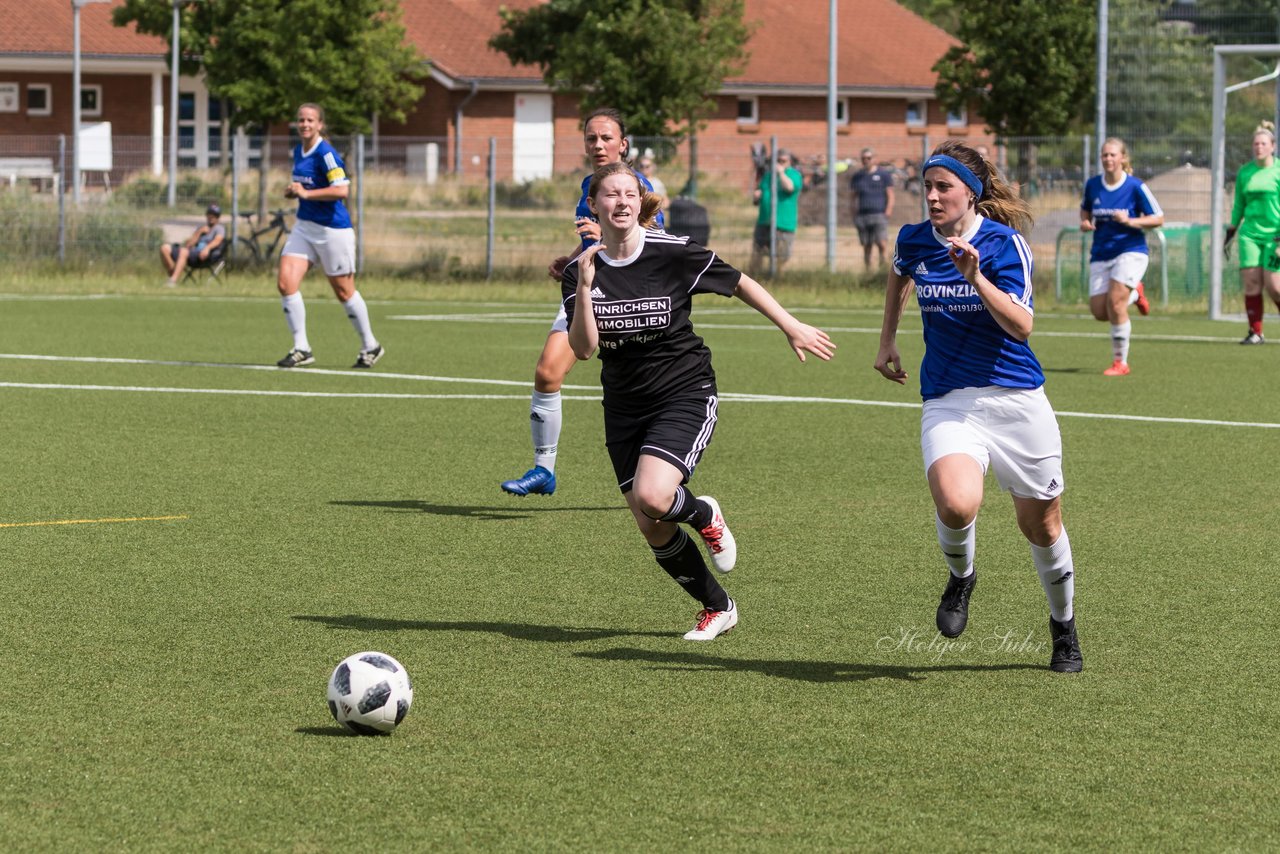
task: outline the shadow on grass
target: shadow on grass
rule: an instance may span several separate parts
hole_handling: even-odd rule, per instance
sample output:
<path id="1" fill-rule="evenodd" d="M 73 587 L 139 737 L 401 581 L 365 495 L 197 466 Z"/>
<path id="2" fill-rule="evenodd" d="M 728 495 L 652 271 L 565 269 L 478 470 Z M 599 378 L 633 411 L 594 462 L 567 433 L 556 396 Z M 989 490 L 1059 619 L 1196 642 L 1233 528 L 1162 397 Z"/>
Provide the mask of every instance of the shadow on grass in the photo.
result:
<path id="1" fill-rule="evenodd" d="M 329 737 L 340 737 L 359 738 L 359 736 L 340 726 L 332 725 L 334 726 L 319 726 L 299 727 L 294 730 L 298 734 L 310 736 Z"/>
<path id="2" fill-rule="evenodd" d="M 412 620 L 389 619 L 356 615 L 328 616 L 310 615 L 294 615 L 293 619 L 320 623 L 336 629 L 350 629 L 366 631 L 462 631 L 500 634 L 514 639 L 556 643 L 577 642 L 626 637 L 644 637 L 669 638 L 673 636 L 671 632 L 633 631 L 599 628 L 570 627 L 496 622 Z"/>
<path id="3" fill-rule="evenodd" d="M 923 681 L 929 674 L 955 672 L 1017 670 L 1042 670 L 1043 666 L 1024 663 L 982 665 L 964 664 L 943 664 L 908 666 L 822 661 L 739 659 L 682 652 L 661 652 L 627 648 L 618 648 L 599 652 L 577 652 L 574 656 L 609 661 L 650 663 L 656 669 L 695 671 L 751 672 L 766 676 L 821 683 L 828 682 L 862 681 L 885 678 L 907 681 Z"/>
<path id="4" fill-rule="evenodd" d="M 455 516 L 495 520 L 509 520 L 529 518 L 535 513 L 554 512 L 577 512 L 622 511 L 627 509 L 624 504 L 606 507 L 574 507 L 554 506 L 504 507 L 433 504 L 425 501 L 413 499 L 373 501 L 334 501 L 329 504 L 342 506 L 383 508 L 393 510 L 424 513 L 443 516 Z"/>
<path id="5" fill-rule="evenodd" d="M 1081 373 L 1083 369 L 1078 367 L 1066 368 L 1051 368 L 1042 366 L 1043 373 L 1074 374 Z"/>

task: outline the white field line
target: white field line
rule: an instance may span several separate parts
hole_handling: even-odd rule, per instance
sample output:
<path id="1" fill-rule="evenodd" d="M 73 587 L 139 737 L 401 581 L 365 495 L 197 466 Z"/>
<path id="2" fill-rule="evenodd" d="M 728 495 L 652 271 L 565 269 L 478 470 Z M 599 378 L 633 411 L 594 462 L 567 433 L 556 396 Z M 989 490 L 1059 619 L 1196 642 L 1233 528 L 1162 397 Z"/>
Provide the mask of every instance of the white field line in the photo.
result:
<path id="1" fill-rule="evenodd" d="M 321 398 L 392 399 L 437 400 L 528 400 L 528 395 L 441 394 L 333 392 L 316 392 L 279 390 L 202 388 L 150 386 L 119 386 L 109 385 L 0 382 L 0 388 L 43 390 L 101 391 L 145 393 L 232 395 L 245 396 Z M 575 400 L 592 398 L 571 397 L 566 399 Z"/>
<path id="2" fill-rule="evenodd" d="M 336 376 L 351 376 L 431 382 L 531 387 L 529 380 L 505 380 L 481 378 L 452 377 L 349 369 L 343 370 L 308 367 L 295 369 L 284 369 L 269 365 L 253 365 L 195 361 L 134 359 L 130 358 L 57 356 L 52 355 L 0 353 L 1 359 L 86 363 L 210 368 L 297 374 L 304 372 L 311 375 Z M 597 390 L 599 386 L 563 385 L 563 389 L 589 391 Z"/>
<path id="3" fill-rule="evenodd" d="M 274 397 L 433 400 L 526 400 L 528 395 L 443 394 L 387 393 L 205 388 L 121 385 L 1 382 L 0 388 L 42 390 L 231 395 Z M 722 401 L 740 403 L 798 403 L 918 409 L 922 406 L 916 402 L 723 392 L 719 395 Z M 1241 422 L 1213 419 L 1182 418 L 1068 411 L 1058 411 L 1059 416 L 1091 419 L 1206 426 L 1280 429 L 1280 423 L 1260 422 Z M 214 363 L 87 357 L 67 357 L 30 354 L 0 354 L 0 358 L 55 361 L 223 368 L 282 371 L 273 367 Z M 354 371 L 327 371 L 308 368 L 289 371 L 294 374 L 303 373 L 369 377 L 400 378 L 425 381 L 526 386 L 528 382 L 516 381 Z M 566 400 L 600 401 L 600 394 L 565 396 Z M 563 386 L 576 391 L 597 391 L 595 386 Z"/>
<path id="4" fill-rule="evenodd" d="M 459 314 L 419 314 L 389 315 L 386 320 L 429 322 L 458 322 L 504 324 L 519 324 L 548 323 L 545 315 L 522 312 L 507 313 Z M 1132 334 L 1132 340 L 1143 341 L 1225 343 L 1236 343 L 1239 337 L 1165 334 Z M 697 322 L 696 329 L 713 329 L 776 332 L 776 327 L 757 323 L 739 323 Z M 1109 337 L 1109 333 L 1103 328 L 1096 332 L 1038 331 L 1033 333 L 1034 338 L 1062 338 L 1093 339 Z M 824 324 L 822 328 L 829 333 L 880 334 L 881 327 L 836 326 Z M 904 326 L 899 329 L 899 333 L 920 333 L 922 329 Z M 700 311 L 700 316 L 715 312 Z"/>

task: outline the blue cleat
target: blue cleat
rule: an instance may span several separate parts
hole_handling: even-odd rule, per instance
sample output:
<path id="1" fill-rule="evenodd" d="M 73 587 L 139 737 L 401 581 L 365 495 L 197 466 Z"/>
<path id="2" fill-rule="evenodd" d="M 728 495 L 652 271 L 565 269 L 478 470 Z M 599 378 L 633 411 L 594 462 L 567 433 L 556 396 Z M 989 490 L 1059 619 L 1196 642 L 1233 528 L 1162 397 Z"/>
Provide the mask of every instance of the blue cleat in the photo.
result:
<path id="1" fill-rule="evenodd" d="M 541 466 L 535 466 L 519 478 L 506 481 L 501 484 L 502 490 L 513 495 L 524 496 L 531 494 L 540 494 L 549 495 L 553 494 L 556 488 L 556 479 L 554 473 Z"/>

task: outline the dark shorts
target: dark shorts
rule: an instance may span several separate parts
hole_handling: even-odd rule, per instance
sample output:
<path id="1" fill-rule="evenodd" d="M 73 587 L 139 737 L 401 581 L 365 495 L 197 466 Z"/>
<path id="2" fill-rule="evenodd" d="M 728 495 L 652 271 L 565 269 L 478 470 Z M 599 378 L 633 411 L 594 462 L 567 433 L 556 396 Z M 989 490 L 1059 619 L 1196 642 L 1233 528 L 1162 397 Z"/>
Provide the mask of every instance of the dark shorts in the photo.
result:
<path id="1" fill-rule="evenodd" d="M 881 212 L 855 215 L 854 222 L 861 245 L 866 246 L 887 241 L 888 223 L 887 216 Z"/>
<path id="2" fill-rule="evenodd" d="M 712 437 L 717 419 L 718 399 L 713 388 L 706 397 L 682 398 L 664 402 L 660 408 L 645 414 L 621 413 L 605 409 L 605 429 L 606 443 L 620 490 L 624 493 L 631 491 L 640 456 L 646 454 L 665 460 L 683 472 L 682 482 L 688 481 Z"/>
<path id="3" fill-rule="evenodd" d="M 785 261 L 790 258 L 795 235 L 794 231 L 788 231 L 778 228 L 777 233 L 777 242 L 778 260 Z M 768 254 L 770 246 L 770 233 L 771 229 L 768 224 L 756 224 L 754 232 L 753 241 L 755 246 L 762 252 Z"/>

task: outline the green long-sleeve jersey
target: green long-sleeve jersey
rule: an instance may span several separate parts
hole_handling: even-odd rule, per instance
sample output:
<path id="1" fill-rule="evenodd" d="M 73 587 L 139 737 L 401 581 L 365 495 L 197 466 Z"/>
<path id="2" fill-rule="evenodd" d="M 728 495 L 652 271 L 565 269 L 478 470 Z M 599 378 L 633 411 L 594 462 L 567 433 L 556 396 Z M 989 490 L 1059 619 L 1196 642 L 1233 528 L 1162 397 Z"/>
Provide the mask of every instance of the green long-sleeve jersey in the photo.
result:
<path id="1" fill-rule="evenodd" d="M 1252 159 L 1239 169 L 1236 178 L 1231 226 L 1240 227 L 1240 234 L 1256 239 L 1270 237 L 1280 233 L 1280 160 L 1269 166 L 1261 167 Z"/>

